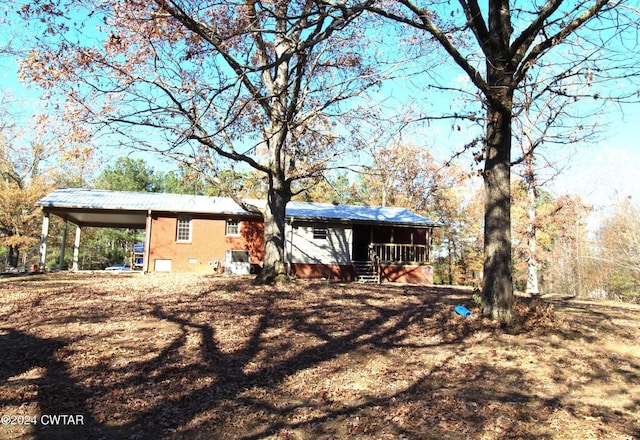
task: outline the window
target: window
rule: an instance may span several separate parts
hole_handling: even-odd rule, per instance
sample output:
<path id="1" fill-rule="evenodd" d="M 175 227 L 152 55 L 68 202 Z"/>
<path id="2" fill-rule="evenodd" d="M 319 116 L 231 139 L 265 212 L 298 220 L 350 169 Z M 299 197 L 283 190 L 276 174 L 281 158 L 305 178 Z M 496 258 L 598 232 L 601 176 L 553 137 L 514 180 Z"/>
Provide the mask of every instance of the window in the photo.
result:
<path id="1" fill-rule="evenodd" d="M 239 262 L 246 263 L 250 262 L 250 256 L 249 251 L 243 250 L 231 250 L 227 252 L 226 258 L 227 262 L 235 263 Z"/>
<path id="2" fill-rule="evenodd" d="M 177 222 L 176 241 L 181 242 L 191 242 L 191 217 L 183 216 L 179 216 Z"/>
<path id="3" fill-rule="evenodd" d="M 229 219 L 226 223 L 226 235 L 229 236 L 239 236 L 240 234 L 240 224 L 239 220 Z"/>
<path id="4" fill-rule="evenodd" d="M 326 227 L 313 227 L 313 239 L 327 240 L 328 231 Z"/>

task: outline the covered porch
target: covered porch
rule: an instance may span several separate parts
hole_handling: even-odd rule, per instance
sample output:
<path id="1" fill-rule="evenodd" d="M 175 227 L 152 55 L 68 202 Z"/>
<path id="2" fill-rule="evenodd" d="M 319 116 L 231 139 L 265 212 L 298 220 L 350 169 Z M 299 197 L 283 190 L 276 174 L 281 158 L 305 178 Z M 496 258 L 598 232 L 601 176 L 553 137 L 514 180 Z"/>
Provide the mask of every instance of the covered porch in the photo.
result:
<path id="1" fill-rule="evenodd" d="M 412 283 L 431 283 L 433 279 L 433 270 L 431 266 L 431 254 L 430 250 L 433 233 L 433 226 L 427 227 L 420 227 L 414 226 L 408 227 L 372 225 L 354 225 L 354 237 L 352 258 L 355 274 L 360 281 L 367 282 L 398 281 Z"/>

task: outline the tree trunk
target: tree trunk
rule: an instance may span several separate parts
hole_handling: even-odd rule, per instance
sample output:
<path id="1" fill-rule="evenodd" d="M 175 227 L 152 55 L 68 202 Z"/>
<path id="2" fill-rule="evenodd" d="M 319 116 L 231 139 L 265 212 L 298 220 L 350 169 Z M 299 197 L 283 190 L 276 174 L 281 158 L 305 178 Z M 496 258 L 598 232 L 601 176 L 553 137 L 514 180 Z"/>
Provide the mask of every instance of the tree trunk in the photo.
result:
<path id="1" fill-rule="evenodd" d="M 451 244 L 451 240 L 449 240 L 448 247 L 448 283 L 446 284 L 453 285 L 453 250 Z"/>
<path id="2" fill-rule="evenodd" d="M 510 215 L 511 198 L 510 193 L 510 157 L 511 143 L 510 116 L 490 108 L 488 114 L 486 153 L 484 176 L 485 199 L 484 236 L 484 272 L 482 298 L 482 306 L 484 315 L 508 324 L 511 320 L 511 311 L 513 303 Z"/>
<path id="3" fill-rule="evenodd" d="M 287 189 L 283 178 L 282 181 L 270 186 L 268 196 L 267 205 L 263 213 L 264 221 L 264 246 L 263 267 L 261 271 L 255 279 L 255 284 L 271 284 L 281 277 L 286 276 L 286 271 L 284 255 L 285 233 L 285 223 L 286 205 L 290 199 L 290 193 Z"/>
<path id="4" fill-rule="evenodd" d="M 511 152 L 511 130 L 513 95 L 513 67 L 510 63 L 510 36 L 513 31 L 510 21 L 509 0 L 497 0 L 489 2 L 489 38 L 484 49 L 487 54 L 487 83 L 490 88 L 487 98 L 487 125 L 486 129 L 484 182 L 485 196 L 484 237 L 484 257 L 482 303 L 482 310 L 485 315 L 506 324 L 510 323 L 514 298 L 513 294 L 511 248 L 511 226 L 510 209 L 511 205 L 510 182 Z"/>
<path id="5" fill-rule="evenodd" d="M 536 218 L 537 192 L 533 160 L 533 155 L 531 154 L 526 156 L 525 161 L 526 168 L 525 171 L 525 178 L 527 186 L 528 221 L 527 230 L 527 243 L 528 247 L 527 268 L 527 279 L 526 292 L 532 296 L 539 296 L 538 269 L 538 263 L 536 258 L 537 246 L 536 231 L 537 233 Z"/>
<path id="6" fill-rule="evenodd" d="M 17 268 L 19 261 L 19 248 L 16 246 L 8 246 L 8 266 L 12 268 Z"/>

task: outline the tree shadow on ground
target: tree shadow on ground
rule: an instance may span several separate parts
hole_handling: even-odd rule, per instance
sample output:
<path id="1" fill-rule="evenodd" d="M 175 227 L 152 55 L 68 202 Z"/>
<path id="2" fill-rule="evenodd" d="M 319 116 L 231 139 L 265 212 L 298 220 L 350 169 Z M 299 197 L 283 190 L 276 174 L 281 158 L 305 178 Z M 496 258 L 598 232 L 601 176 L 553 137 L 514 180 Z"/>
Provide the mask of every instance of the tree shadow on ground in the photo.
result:
<path id="1" fill-rule="evenodd" d="M 633 407 L 621 413 L 603 405 L 584 409 L 555 390 L 541 392 L 533 377 L 527 377 L 520 362 L 504 363 L 521 355 L 504 348 L 501 339 L 518 337 L 491 326 L 488 330 L 480 318 L 467 319 L 454 315 L 452 307 L 465 301 L 472 308 L 469 291 L 410 286 L 367 286 L 348 284 L 306 283 L 259 288 L 249 282 L 235 280 L 229 287 L 222 284 L 185 295 L 149 297 L 146 301 L 94 310 L 65 310 L 66 315 L 86 317 L 92 313 L 105 324 L 96 340 L 106 345 L 133 337 L 120 328 L 107 330 L 109 322 L 148 322 L 156 344 L 120 344 L 114 355 L 98 357 L 80 368 L 76 363 L 83 357 L 78 346 L 98 352 L 82 335 L 64 335 L 65 320 L 56 315 L 45 318 L 49 325 L 58 325 L 63 336 L 43 338 L 11 327 L 0 332 L 0 348 L 6 355 L 0 363 L 0 377 L 4 385 L 2 407 L 21 405 L 34 413 L 83 415 L 84 425 L 36 427 L 30 434 L 34 439 L 81 438 L 128 439 L 153 438 L 410 438 L 463 438 L 484 435 L 488 438 L 553 438 L 553 426 L 560 410 L 578 419 L 586 415 L 615 425 L 619 431 L 630 436 L 640 434 L 633 426 Z M 590 371 L 580 371 L 582 384 L 606 380 L 606 374 L 637 378 L 640 367 L 634 359 L 587 360 Z M 10 384 L 35 368 L 40 372 L 37 378 L 28 379 L 31 393 L 22 393 Z M 578 370 L 556 365 L 551 368 L 556 383 L 567 382 Z M 529 348 L 539 346 L 541 351 L 553 348 L 539 331 Z M 125 349 L 136 353 L 119 363 Z M 566 356 L 579 354 L 568 347 Z"/>
<path id="2" fill-rule="evenodd" d="M 77 384 L 68 374 L 68 367 L 63 360 L 58 359 L 56 353 L 65 347 L 66 343 L 63 339 L 42 339 L 11 329 L 0 329 L 0 380 L 3 385 L 2 397 L 0 401 L 0 407 L 12 406 L 20 408 L 20 412 L 6 415 L 19 417 L 26 416 L 33 416 L 26 425 L 31 431 L 34 438 L 52 439 L 75 438 L 95 438 L 100 432 L 100 427 L 84 404 L 87 394 L 85 389 Z M 61 415 L 74 415 L 73 420 L 68 419 L 69 423 L 57 424 L 54 418 L 35 418 L 36 415 L 56 416 Z M 18 427 L 24 422 L 16 420 L 2 427 L 10 432 L 12 427 Z M 19 401 L 11 398 L 11 396 L 19 397 Z"/>

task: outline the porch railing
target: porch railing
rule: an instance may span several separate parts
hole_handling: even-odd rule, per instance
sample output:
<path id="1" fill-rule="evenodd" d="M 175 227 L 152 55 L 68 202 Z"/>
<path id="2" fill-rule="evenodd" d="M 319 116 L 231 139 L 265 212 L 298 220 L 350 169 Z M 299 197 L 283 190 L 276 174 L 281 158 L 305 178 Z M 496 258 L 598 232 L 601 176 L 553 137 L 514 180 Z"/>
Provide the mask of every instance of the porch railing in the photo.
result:
<path id="1" fill-rule="evenodd" d="M 429 251 L 428 246 L 424 245 L 389 243 L 371 243 L 369 246 L 369 255 L 376 255 L 381 263 L 402 263 L 421 264 L 429 262 Z"/>

